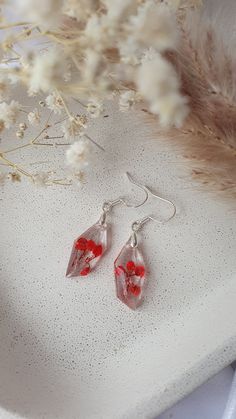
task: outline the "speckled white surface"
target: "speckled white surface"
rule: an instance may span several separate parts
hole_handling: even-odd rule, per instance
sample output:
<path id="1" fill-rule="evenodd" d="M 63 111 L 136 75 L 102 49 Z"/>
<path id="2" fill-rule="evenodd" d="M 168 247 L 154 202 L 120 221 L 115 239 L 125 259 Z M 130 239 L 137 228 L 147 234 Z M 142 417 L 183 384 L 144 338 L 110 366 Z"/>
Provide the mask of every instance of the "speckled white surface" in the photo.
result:
<path id="1" fill-rule="evenodd" d="M 235 214 L 226 205 L 199 191 L 199 187 L 186 178 L 186 171 L 182 170 L 182 159 L 161 143 L 154 140 L 149 128 L 144 127 L 141 114 L 116 114 L 109 106 L 107 110 L 109 117 L 94 122 L 89 134 L 105 147 L 106 153 L 96 151 L 87 183 L 81 190 L 71 187 L 54 187 L 39 189 L 27 182 L 16 185 L 7 184 L 1 191 L 1 267 L 0 310 L 0 419 L 12 419 L 15 415 L 32 419 L 125 419 L 152 418 L 194 388 L 236 357 L 236 260 L 235 256 L 236 234 Z M 143 247 L 150 272 L 145 304 L 135 313 L 116 300 L 113 273 L 113 261 L 128 237 L 130 223 L 148 210 L 159 212 L 159 203 L 153 202 L 145 209 L 133 210 L 117 207 L 110 218 L 113 230 L 113 246 L 92 276 L 77 281 L 66 279 L 64 275 L 74 238 L 98 219 L 103 199 L 112 199 L 123 193 L 134 199 L 136 190 L 128 191 L 122 173 L 127 170 L 157 191 L 176 202 L 178 213 L 174 220 L 163 226 L 147 225 L 142 234 Z M 39 160 L 49 159 L 51 151 L 43 148 Z M 63 160 L 63 150 L 59 149 L 59 162 Z M 32 151 L 25 151 L 32 162 Z M 19 162 L 19 155 L 12 154 L 12 158 Z"/>

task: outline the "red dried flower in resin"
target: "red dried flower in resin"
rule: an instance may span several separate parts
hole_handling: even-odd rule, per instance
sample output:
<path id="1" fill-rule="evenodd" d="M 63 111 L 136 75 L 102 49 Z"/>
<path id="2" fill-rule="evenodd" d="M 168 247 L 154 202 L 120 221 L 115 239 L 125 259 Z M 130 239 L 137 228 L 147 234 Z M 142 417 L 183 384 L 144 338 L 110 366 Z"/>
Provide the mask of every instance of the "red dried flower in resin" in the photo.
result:
<path id="1" fill-rule="evenodd" d="M 127 270 L 130 271 L 134 271 L 135 267 L 135 263 L 132 261 L 128 261 L 126 265 Z"/>
<path id="2" fill-rule="evenodd" d="M 89 274 L 94 268 L 97 264 L 107 249 L 108 245 L 108 233 L 107 226 L 103 225 L 98 222 L 89 229 L 81 236 L 75 240 L 72 250 L 71 255 L 66 274 L 66 276 L 70 277 L 79 276 L 85 276 Z"/>
<path id="3" fill-rule="evenodd" d="M 95 257 L 97 257 L 101 255 L 102 255 L 102 245 L 95 245 L 95 246 L 92 251 Z"/>
<path id="4" fill-rule="evenodd" d="M 87 242 L 86 238 L 82 237 L 80 237 L 76 242 L 75 247 L 77 248 L 75 249 L 81 250 L 85 250 L 87 247 Z"/>
<path id="5" fill-rule="evenodd" d="M 89 274 L 91 270 L 90 266 L 89 265 L 86 267 L 84 267 L 80 273 L 81 276 L 85 276 Z"/>
<path id="6" fill-rule="evenodd" d="M 137 297 L 137 295 L 138 297 L 141 291 L 141 287 L 140 286 L 131 284 L 129 287 L 129 291 L 135 296 Z"/>
<path id="7" fill-rule="evenodd" d="M 88 240 L 87 243 L 87 249 L 91 251 L 93 251 L 93 250 L 96 245 L 96 243 L 92 240 Z"/>
<path id="8" fill-rule="evenodd" d="M 144 266 L 140 265 L 141 266 L 136 266 L 135 269 L 135 275 L 138 276 L 143 277 L 145 273 L 145 269 Z"/>
<path id="9" fill-rule="evenodd" d="M 143 293 L 145 286 L 146 282 L 145 273 L 145 268 L 144 264 L 143 257 L 138 247 L 132 247 L 129 241 L 124 247 L 115 262 L 115 270 L 114 270 L 116 282 L 116 287 L 117 295 L 120 300 L 131 308 L 135 309 L 142 303 L 143 297 Z"/>

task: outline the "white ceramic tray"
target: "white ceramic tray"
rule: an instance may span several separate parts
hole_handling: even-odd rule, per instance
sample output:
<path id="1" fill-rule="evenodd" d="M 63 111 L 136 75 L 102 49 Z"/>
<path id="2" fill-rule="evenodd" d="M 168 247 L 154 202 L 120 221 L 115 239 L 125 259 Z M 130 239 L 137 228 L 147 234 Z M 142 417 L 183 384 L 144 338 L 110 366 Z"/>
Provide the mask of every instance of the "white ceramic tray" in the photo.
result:
<path id="1" fill-rule="evenodd" d="M 197 386 L 236 357 L 236 260 L 235 256 L 236 234 L 235 214 L 223 203 L 200 191 L 198 185 L 190 181 L 181 158 L 163 143 L 156 140 L 140 114 L 120 114 L 109 106 L 108 117 L 94 122 L 89 134 L 105 147 L 106 153 L 96 151 L 86 184 L 80 191 L 74 187 L 52 187 L 40 189 L 26 182 L 15 185 L 7 184 L 1 191 L 1 262 L 0 311 L 0 415 L 2 419 L 10 419 L 16 415 L 33 419 L 125 419 L 152 418 Z M 137 311 L 132 311 L 116 299 L 113 274 L 113 261 L 129 235 L 129 224 L 138 216 L 146 214 L 147 209 L 131 210 L 116 207 L 110 220 L 114 223 L 112 248 L 92 276 L 75 281 L 64 277 L 73 239 L 98 219 L 103 201 L 124 193 L 133 198 L 137 195 L 135 189 L 129 190 L 122 174 L 126 170 L 160 193 L 176 202 L 178 213 L 174 220 L 163 226 L 147 225 L 142 233 L 143 247 L 150 273 L 145 304 Z M 43 148 L 39 160 L 49 160 L 51 151 Z M 159 203 L 153 202 L 148 208 L 159 215 Z M 31 151 L 24 150 L 30 161 L 36 160 Z M 19 162 L 19 154 L 12 154 L 12 158 Z M 62 163 L 63 148 L 58 151 Z"/>

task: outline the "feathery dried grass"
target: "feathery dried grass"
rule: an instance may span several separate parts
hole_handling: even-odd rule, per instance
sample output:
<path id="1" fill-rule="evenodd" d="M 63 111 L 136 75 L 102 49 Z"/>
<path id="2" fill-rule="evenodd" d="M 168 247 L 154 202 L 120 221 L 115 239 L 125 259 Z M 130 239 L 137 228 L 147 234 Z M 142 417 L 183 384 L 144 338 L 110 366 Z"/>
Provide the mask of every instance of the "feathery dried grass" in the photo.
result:
<path id="1" fill-rule="evenodd" d="M 193 176 L 214 190 L 223 191 L 226 197 L 236 198 L 236 58 L 234 54 L 236 42 L 230 39 L 226 45 L 219 30 L 220 24 L 219 19 L 220 11 L 215 19 L 207 19 L 204 12 L 193 10 L 180 21 L 181 39 L 180 46 L 176 53 L 169 54 L 169 58 L 177 68 L 182 81 L 183 91 L 188 97 L 191 111 L 181 130 L 172 129 L 168 131 L 168 137 L 183 149 L 191 164 Z"/>

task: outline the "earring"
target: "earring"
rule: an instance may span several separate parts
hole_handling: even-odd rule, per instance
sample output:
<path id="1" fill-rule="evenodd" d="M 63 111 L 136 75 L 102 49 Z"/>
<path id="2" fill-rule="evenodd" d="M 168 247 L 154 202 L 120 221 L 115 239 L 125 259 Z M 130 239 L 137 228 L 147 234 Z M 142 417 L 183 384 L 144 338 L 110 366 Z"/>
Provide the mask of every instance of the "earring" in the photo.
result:
<path id="1" fill-rule="evenodd" d="M 146 268 L 143 256 L 140 248 L 139 250 L 137 233 L 143 226 L 143 225 L 149 221 L 153 221 L 158 223 L 163 224 L 172 219 L 176 213 L 176 207 L 174 203 L 155 194 L 147 187 L 145 185 L 145 188 L 150 194 L 159 199 L 172 205 L 173 211 L 172 215 L 166 220 L 162 222 L 150 215 L 136 221 L 132 225 L 132 232 L 129 239 L 119 254 L 114 263 L 114 271 L 117 297 L 126 305 L 133 310 L 140 306 L 143 301 L 147 281 L 146 272 Z"/>
<path id="2" fill-rule="evenodd" d="M 129 204 L 124 198 L 119 198 L 115 200 L 104 202 L 102 209 L 102 214 L 99 220 L 74 241 L 70 258 L 66 274 L 67 277 L 87 276 L 95 267 L 110 246 L 111 231 L 109 222 L 107 224 L 107 216 L 114 206 L 121 204 L 130 208 L 137 208 L 144 204 L 148 198 L 148 193 L 145 187 L 136 183 L 128 172 L 126 172 L 127 179 L 139 188 L 145 193 L 145 197 L 142 202 L 136 205 Z"/>

